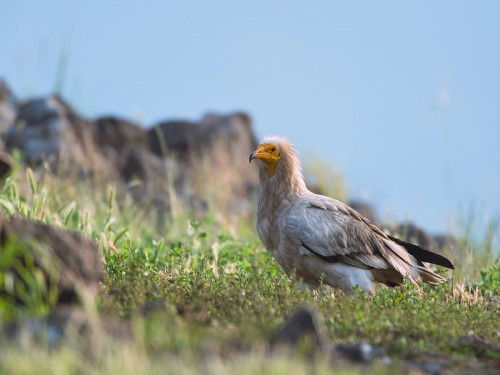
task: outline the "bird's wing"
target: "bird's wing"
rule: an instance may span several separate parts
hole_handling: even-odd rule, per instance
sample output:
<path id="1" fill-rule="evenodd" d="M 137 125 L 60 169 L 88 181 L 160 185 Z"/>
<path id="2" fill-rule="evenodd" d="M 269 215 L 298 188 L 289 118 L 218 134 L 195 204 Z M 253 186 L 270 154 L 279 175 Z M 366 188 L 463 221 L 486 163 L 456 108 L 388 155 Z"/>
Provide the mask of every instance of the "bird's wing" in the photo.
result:
<path id="1" fill-rule="evenodd" d="M 414 276 L 410 265 L 416 265 L 415 259 L 403 248 L 390 240 L 387 235 L 354 210 L 342 202 L 327 197 L 316 195 L 312 195 L 294 203 L 283 219 L 283 232 L 293 242 L 326 261 L 333 262 L 343 262 L 357 267 L 369 269 L 386 269 L 393 268 L 403 275 Z"/>

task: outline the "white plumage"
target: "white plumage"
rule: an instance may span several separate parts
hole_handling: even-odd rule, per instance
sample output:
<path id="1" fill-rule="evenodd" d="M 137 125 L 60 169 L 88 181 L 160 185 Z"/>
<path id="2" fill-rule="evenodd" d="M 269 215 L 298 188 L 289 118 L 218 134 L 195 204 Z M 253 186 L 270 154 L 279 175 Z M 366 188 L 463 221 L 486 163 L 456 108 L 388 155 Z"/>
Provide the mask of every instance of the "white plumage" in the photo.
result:
<path id="1" fill-rule="evenodd" d="M 249 159 L 260 159 L 260 193 L 257 215 L 257 232 L 265 246 L 288 275 L 297 277 L 305 283 L 314 287 L 322 282 L 351 294 L 355 285 L 367 293 L 374 293 L 374 282 L 379 282 L 391 286 L 401 285 L 406 276 L 413 284 L 421 281 L 431 283 L 442 283 L 445 279 L 429 270 L 422 262 L 429 262 L 453 268 L 449 260 L 439 255 L 389 236 L 372 224 L 353 209 L 340 201 L 310 192 L 306 187 L 302 174 L 300 163 L 292 146 L 286 139 L 278 137 L 266 137 Z"/>

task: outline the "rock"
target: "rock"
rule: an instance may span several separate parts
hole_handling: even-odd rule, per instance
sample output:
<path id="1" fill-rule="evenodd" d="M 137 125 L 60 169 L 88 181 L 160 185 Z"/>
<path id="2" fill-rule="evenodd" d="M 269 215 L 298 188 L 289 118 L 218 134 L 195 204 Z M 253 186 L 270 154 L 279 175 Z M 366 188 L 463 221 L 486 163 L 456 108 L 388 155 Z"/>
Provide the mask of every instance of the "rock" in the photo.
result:
<path id="1" fill-rule="evenodd" d="M 148 149 L 148 134 L 146 130 L 140 126 L 127 120 L 112 116 L 100 117 L 95 121 L 94 138 L 94 142 L 101 153 L 114 157 L 117 154 L 125 153 L 133 147 L 138 146 Z"/>
<path id="2" fill-rule="evenodd" d="M 89 313 L 80 306 L 69 304 L 62 304 L 56 306 L 52 312 L 46 317 L 35 317 L 16 321 L 8 324 L 4 327 L 4 331 L 10 341 L 14 341 L 22 345 L 46 345 L 48 349 L 56 349 L 66 340 L 66 344 L 74 343 L 76 345 L 75 349 L 83 353 L 95 356 L 98 352 L 102 338 L 109 337 L 120 340 L 130 339 L 132 336 L 132 329 L 130 321 L 116 319 L 106 316 L 99 316 Z"/>
<path id="3" fill-rule="evenodd" d="M 172 156 L 180 160 L 185 161 L 197 153 L 197 145 L 198 139 L 201 139 L 203 135 L 203 129 L 196 123 L 188 121 L 165 121 L 151 128 L 148 133 L 151 151 L 162 158 Z"/>
<path id="4" fill-rule="evenodd" d="M 254 151 L 257 144 L 252 128 L 250 116 L 242 112 L 225 115 L 210 113 L 197 122 L 177 121 L 163 122 L 147 131 L 133 122 L 113 116 L 102 117 L 93 122 L 82 117 L 58 95 L 28 100 L 19 106 L 16 119 L 6 132 L 5 137 L 7 153 L 18 148 L 29 166 L 48 165 L 60 175 L 86 176 L 91 175 L 99 180 L 123 180 L 136 200 L 149 203 L 160 208 L 161 216 L 178 202 L 180 207 L 193 210 L 200 219 L 208 207 L 217 208 L 216 214 L 223 216 L 226 221 L 252 213 L 254 205 L 251 200 L 256 197 L 258 189 L 258 171 L 247 163 L 247 155 Z"/>
<path id="5" fill-rule="evenodd" d="M 374 224 L 377 225 L 379 222 L 374 208 L 373 205 L 367 202 L 359 200 L 352 200 L 348 202 L 349 207 L 350 206 L 354 209 L 364 217 Z"/>
<path id="6" fill-rule="evenodd" d="M 10 156 L 4 152 L 0 150 L 0 181 L 9 174 L 12 168 L 12 160 Z"/>
<path id="7" fill-rule="evenodd" d="M 96 120 L 95 124 L 94 139 L 96 150 L 102 154 L 104 158 L 111 166 L 111 170 L 118 171 L 119 177 L 127 183 L 135 182 L 128 187 L 135 200 L 142 203 L 150 203 L 164 211 L 168 208 L 167 173 L 163 160 L 149 150 L 148 132 L 138 125 L 126 120 L 115 117 L 108 116 Z"/>
<path id="8" fill-rule="evenodd" d="M 18 321 L 8 324 L 6 328 L 6 333 L 10 339 L 15 340 L 21 343 L 42 342 L 46 344 L 49 348 L 55 348 L 60 344 L 68 330 L 70 330 L 79 335 L 83 333 L 88 327 L 88 317 L 84 310 L 80 306 L 62 304 L 58 306 L 46 317 L 36 317 Z"/>
<path id="9" fill-rule="evenodd" d="M 158 228 L 162 228 L 168 214 L 171 210 L 171 205 L 167 182 L 168 178 L 166 169 L 162 160 L 147 150 L 139 146 L 135 145 L 117 160 L 114 167 L 119 173 L 122 180 L 127 183 L 127 188 L 134 200 L 148 210 L 153 209 L 156 216 L 156 222 Z"/>
<path id="10" fill-rule="evenodd" d="M 305 343 L 307 350 L 307 354 L 311 359 L 315 353 L 320 352 L 327 354 L 333 362 L 340 360 L 346 360 L 350 362 L 365 364 L 369 364 L 376 360 L 382 360 L 385 364 L 390 362 L 383 348 L 377 347 L 365 342 L 350 344 L 340 344 L 333 346 L 324 338 L 321 324 L 321 320 L 316 312 L 309 308 L 305 307 L 301 307 L 270 337 L 270 345 L 271 353 L 283 348 L 291 354 Z"/>
<path id="11" fill-rule="evenodd" d="M 412 374 L 441 375 L 450 373 L 450 367 L 453 367 L 453 360 L 449 356 L 438 352 L 434 353 L 414 353 L 416 352 L 407 354 L 406 359 L 403 363 L 408 373 Z M 451 372 L 455 373 L 456 371 Z"/>
<path id="12" fill-rule="evenodd" d="M 14 122 L 16 115 L 18 103 L 12 92 L 10 88 L 4 80 L 0 78 L 0 136 L 2 136 L 6 131 Z"/>
<path id="13" fill-rule="evenodd" d="M 444 234 L 438 234 L 433 236 L 434 240 L 440 249 L 441 248 L 451 246 L 452 246 L 457 242 L 456 238 L 450 235 Z"/>
<path id="14" fill-rule="evenodd" d="M 136 199 L 143 201 L 148 197 L 154 199 L 159 197 L 159 195 L 166 196 L 166 187 L 167 175 L 165 166 L 162 160 L 147 150 L 137 145 L 134 145 L 120 156 L 115 162 L 115 166 L 123 180 L 127 182 L 138 180 L 142 182 L 139 190 L 135 195 Z"/>
<path id="15" fill-rule="evenodd" d="M 438 234 L 433 236 L 433 238 L 437 245 L 439 249 L 441 249 L 451 251 L 459 251 L 457 248 L 463 247 L 464 249 L 467 245 L 465 243 L 456 237 L 452 235 L 448 234 Z"/>
<path id="16" fill-rule="evenodd" d="M 439 248 L 437 244 L 433 237 L 427 233 L 424 229 L 415 224 L 411 222 L 407 222 L 398 225 L 389 230 L 392 235 L 397 237 L 405 241 L 417 244 L 422 247 L 431 250 Z"/>
<path id="17" fill-rule="evenodd" d="M 84 171 L 95 170 L 102 165 L 102 160 L 98 159 L 94 149 L 93 136 L 94 125 L 81 117 L 60 97 L 56 95 L 45 98 L 33 99 L 22 104 L 19 109 L 15 124 L 8 129 L 5 136 L 6 145 L 8 150 L 17 148 L 21 150 L 27 162 L 33 165 L 46 161 L 52 162 L 55 166 L 60 167 L 60 161 L 68 166 L 71 171 Z"/>
<path id="18" fill-rule="evenodd" d="M 326 352 L 325 341 L 318 320 L 317 314 L 309 308 L 301 307 L 270 337 L 270 348 L 272 353 L 279 347 L 284 347 L 289 349 L 287 350 L 295 350 L 300 343 L 306 341 L 308 346 L 308 355 L 311 356 L 317 351 Z"/>
<path id="19" fill-rule="evenodd" d="M 147 317 L 153 314 L 158 313 L 164 313 L 166 310 L 167 306 L 165 302 L 165 301 L 158 300 L 156 301 L 151 301 L 147 302 L 138 309 L 139 312 L 142 316 Z"/>
<path id="20" fill-rule="evenodd" d="M 500 345 L 493 343 L 487 342 L 484 338 L 473 334 L 472 334 L 458 338 L 457 343 L 460 347 L 467 347 L 476 354 L 477 357 L 485 357 L 487 353 L 495 353 L 499 359 L 500 357 Z"/>
<path id="21" fill-rule="evenodd" d="M 367 364 L 372 362 L 377 359 L 383 359 L 388 362 L 388 358 L 384 349 L 377 347 L 365 342 L 361 342 L 354 344 L 346 344 L 336 345 L 334 350 L 337 354 L 346 359 L 352 362 L 359 363 Z"/>
<path id="22" fill-rule="evenodd" d="M 193 197 L 205 197 L 209 194 L 213 204 L 224 212 L 250 212 L 250 207 L 248 203 L 250 198 L 257 194 L 258 180 L 257 170 L 249 165 L 246 156 L 255 150 L 257 142 L 252 129 L 250 117 L 243 113 L 236 113 L 228 115 L 220 115 L 211 113 L 204 116 L 198 123 L 187 121 L 169 121 L 160 123 L 149 130 L 149 141 L 152 152 L 161 157 L 175 161 L 173 172 L 177 177 L 173 182 L 176 191 L 185 202 L 191 202 Z"/>
<path id="23" fill-rule="evenodd" d="M 93 303 L 97 295 L 98 289 L 102 276 L 101 266 L 98 247 L 93 241 L 80 234 L 68 231 L 20 218 L 9 219 L 4 216 L 0 216 L 0 238 L 1 252 L 10 251 L 12 259 L 18 258 L 25 266 L 25 270 L 32 273 L 36 269 L 41 271 L 47 284 L 53 284 L 57 286 L 56 304 Z M 16 263 L 12 261 L 8 267 L 6 272 L 11 274 L 13 278 L 13 283 L 25 283 Z M 14 293 L 17 303 L 23 304 L 23 300 Z M 2 293 L 9 292 L 4 289 Z"/>
<path id="24" fill-rule="evenodd" d="M 428 361 L 423 361 L 418 362 L 412 361 L 406 361 L 405 366 L 410 372 L 410 374 L 435 375 L 440 375 L 447 374 L 446 368 L 441 365 L 440 363 Z"/>

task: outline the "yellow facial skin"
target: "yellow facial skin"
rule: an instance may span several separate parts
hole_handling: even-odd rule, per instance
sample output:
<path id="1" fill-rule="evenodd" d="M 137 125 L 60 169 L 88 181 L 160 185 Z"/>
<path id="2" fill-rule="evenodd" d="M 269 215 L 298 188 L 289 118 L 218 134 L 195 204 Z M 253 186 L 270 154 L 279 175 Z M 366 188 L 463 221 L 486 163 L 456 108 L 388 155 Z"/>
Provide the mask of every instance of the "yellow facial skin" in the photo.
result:
<path id="1" fill-rule="evenodd" d="M 262 161 L 266 166 L 270 177 L 275 175 L 276 166 L 281 158 L 281 154 L 278 147 L 272 143 L 263 143 L 258 146 L 255 152 L 250 155 L 249 160 L 250 164 L 253 159 L 258 159 Z"/>

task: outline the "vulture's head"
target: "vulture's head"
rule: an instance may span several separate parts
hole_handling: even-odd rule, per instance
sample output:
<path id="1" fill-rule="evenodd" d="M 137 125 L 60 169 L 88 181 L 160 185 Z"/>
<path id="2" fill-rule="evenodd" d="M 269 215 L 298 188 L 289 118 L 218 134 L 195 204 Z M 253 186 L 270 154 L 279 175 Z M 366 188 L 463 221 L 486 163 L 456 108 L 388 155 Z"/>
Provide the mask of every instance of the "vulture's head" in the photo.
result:
<path id="1" fill-rule="evenodd" d="M 281 163 L 285 163 L 284 159 L 291 158 L 295 158 L 295 151 L 291 143 L 284 138 L 275 136 L 265 137 L 262 143 L 259 144 L 257 148 L 249 157 L 249 162 L 255 159 L 259 159 L 264 164 L 270 177 L 275 175 L 277 166 Z"/>

